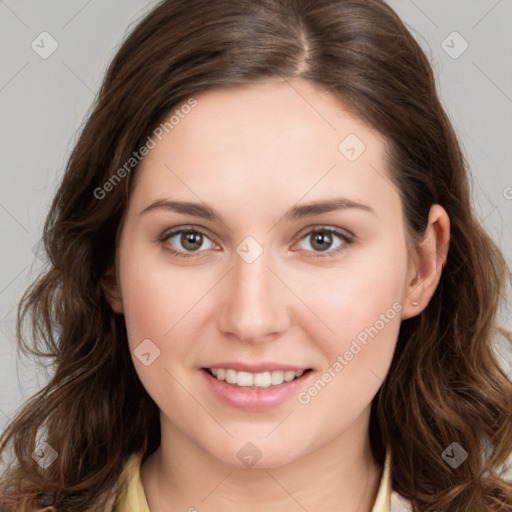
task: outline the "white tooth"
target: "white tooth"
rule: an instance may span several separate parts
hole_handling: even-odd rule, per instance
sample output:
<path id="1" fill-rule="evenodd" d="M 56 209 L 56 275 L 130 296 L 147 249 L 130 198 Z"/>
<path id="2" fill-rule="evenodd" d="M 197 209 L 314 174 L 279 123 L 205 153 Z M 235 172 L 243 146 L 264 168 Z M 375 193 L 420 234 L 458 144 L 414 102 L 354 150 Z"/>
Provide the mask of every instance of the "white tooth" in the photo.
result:
<path id="1" fill-rule="evenodd" d="M 284 379 L 287 383 L 295 378 L 295 372 L 293 371 L 287 371 L 285 372 L 284 373 Z"/>
<path id="2" fill-rule="evenodd" d="M 254 386 L 264 388 L 274 385 L 279 385 L 286 381 L 289 382 L 303 374 L 305 370 L 291 371 L 281 371 L 263 372 L 254 374 L 249 372 L 238 372 L 233 369 L 211 368 L 210 371 L 218 380 L 224 380 L 229 383 L 243 387 L 249 387 Z"/>
<path id="3" fill-rule="evenodd" d="M 271 384 L 274 385 L 278 385 L 283 383 L 284 381 L 284 372 L 282 371 L 272 371 L 271 374 Z"/>
<path id="4" fill-rule="evenodd" d="M 237 374 L 236 370 L 231 369 L 227 369 L 225 378 L 226 382 L 230 383 L 231 384 L 236 384 L 237 382 Z"/>
<path id="5" fill-rule="evenodd" d="M 236 375 L 236 383 L 238 386 L 247 387 L 253 386 L 253 374 L 248 372 L 239 371 Z"/>
<path id="6" fill-rule="evenodd" d="M 269 372 L 265 372 L 261 373 L 256 373 L 254 376 L 254 386 L 261 387 L 268 387 L 272 384 L 271 379 L 271 373 Z"/>

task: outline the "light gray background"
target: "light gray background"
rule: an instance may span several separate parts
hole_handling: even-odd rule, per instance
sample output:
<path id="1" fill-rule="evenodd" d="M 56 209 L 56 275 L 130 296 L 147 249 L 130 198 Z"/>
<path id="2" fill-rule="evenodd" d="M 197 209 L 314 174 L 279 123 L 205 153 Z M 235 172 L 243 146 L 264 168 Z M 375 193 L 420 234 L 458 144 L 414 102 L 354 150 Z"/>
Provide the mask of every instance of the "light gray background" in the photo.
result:
<path id="1" fill-rule="evenodd" d="M 16 305 L 23 291 L 42 267 L 36 255 L 44 218 L 79 129 L 100 85 L 106 67 L 131 25 L 156 3 L 148 0 L 46 0 L 0 0 L 0 170 L 0 224 L 1 228 L 0 263 L 0 431 L 23 401 L 45 383 L 47 376 L 31 362 L 16 356 L 14 336 Z M 437 75 L 443 101 L 462 141 L 473 174 L 474 202 L 482 224 L 502 248 L 508 261 L 512 264 L 512 173 L 510 168 L 512 145 L 512 0 L 391 0 L 390 4 L 410 27 L 430 57 Z M 46 59 L 41 58 L 30 46 L 44 30 L 58 42 L 58 49 Z M 502 314 L 502 323 L 511 330 L 511 294 L 509 288 L 507 308 Z M 504 353 L 504 366 L 511 372 L 511 355 Z M 456 58 L 465 45 L 469 45 L 466 51 Z"/>

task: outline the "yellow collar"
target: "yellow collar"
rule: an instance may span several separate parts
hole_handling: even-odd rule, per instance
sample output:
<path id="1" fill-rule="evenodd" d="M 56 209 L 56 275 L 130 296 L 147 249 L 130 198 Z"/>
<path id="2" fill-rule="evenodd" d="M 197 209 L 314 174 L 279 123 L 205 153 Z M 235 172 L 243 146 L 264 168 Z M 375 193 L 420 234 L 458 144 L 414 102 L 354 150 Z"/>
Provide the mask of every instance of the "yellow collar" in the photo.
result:
<path id="1" fill-rule="evenodd" d="M 376 499 L 373 507 L 371 512 L 390 512 L 391 494 L 391 453 L 389 450 L 386 452 L 386 456 L 384 464 L 383 472 Z"/>
<path id="2" fill-rule="evenodd" d="M 118 506 L 115 512 L 150 512 L 144 492 L 140 477 L 140 467 L 142 459 L 142 455 L 138 453 L 133 453 L 125 465 L 118 481 Z M 376 499 L 372 512 L 390 512 L 391 494 L 391 455 L 389 451 L 386 454 L 383 472 Z"/>

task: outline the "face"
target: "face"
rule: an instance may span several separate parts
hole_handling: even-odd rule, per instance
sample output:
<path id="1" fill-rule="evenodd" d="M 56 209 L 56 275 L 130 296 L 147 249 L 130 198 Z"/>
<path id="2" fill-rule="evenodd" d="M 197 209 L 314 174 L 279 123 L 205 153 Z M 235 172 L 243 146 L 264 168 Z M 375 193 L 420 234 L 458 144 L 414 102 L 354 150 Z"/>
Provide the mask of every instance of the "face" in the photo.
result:
<path id="1" fill-rule="evenodd" d="M 139 166 L 118 246 L 119 301 L 112 301 L 114 309 L 124 313 L 133 361 L 141 381 L 161 411 L 162 430 L 193 443 L 203 453 L 227 464 L 242 466 L 244 453 L 260 455 L 259 467 L 280 465 L 299 459 L 339 439 L 356 436 L 368 426 L 370 404 L 388 372 L 398 334 L 409 269 L 401 201 L 386 169 L 384 139 L 343 107 L 332 95 L 304 81 L 274 81 L 203 93 L 195 98 L 197 102 L 147 155 Z"/>

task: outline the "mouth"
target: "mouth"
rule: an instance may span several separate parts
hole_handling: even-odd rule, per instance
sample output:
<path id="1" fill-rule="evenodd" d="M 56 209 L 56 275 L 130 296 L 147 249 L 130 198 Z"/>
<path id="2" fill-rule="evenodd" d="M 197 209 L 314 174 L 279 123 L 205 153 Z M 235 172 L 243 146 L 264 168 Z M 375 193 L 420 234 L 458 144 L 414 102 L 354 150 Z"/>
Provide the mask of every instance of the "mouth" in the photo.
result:
<path id="1" fill-rule="evenodd" d="M 307 374 L 311 372 L 311 368 L 296 370 L 277 370 L 254 373 L 245 371 L 240 371 L 230 368 L 203 368 L 203 370 L 216 380 L 225 382 L 235 387 L 244 388 L 251 388 L 255 389 L 262 388 L 272 388 L 303 378 Z"/>

